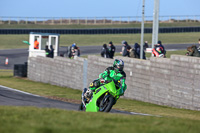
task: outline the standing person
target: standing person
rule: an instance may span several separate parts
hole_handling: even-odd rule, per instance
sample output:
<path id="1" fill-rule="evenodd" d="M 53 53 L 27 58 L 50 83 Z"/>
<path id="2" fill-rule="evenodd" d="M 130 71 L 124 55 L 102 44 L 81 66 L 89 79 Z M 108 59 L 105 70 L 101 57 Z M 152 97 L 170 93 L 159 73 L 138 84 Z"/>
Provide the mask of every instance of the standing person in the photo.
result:
<path id="1" fill-rule="evenodd" d="M 50 45 L 50 48 L 49 57 L 52 58 L 54 57 L 54 52 L 53 45 Z"/>
<path id="2" fill-rule="evenodd" d="M 74 58 L 75 50 L 75 49 L 79 49 L 78 48 L 76 45 L 76 43 L 74 43 L 69 47 L 68 45 L 68 50 L 67 51 L 69 59 L 70 58 Z M 79 53 L 80 56 L 80 50 L 78 51 Z"/>
<path id="3" fill-rule="evenodd" d="M 109 57 L 113 59 L 115 53 L 115 49 L 116 49 L 111 40 L 109 43 Z"/>
<path id="4" fill-rule="evenodd" d="M 145 41 L 144 46 L 143 44 L 144 50 L 145 52 L 146 48 L 150 47 L 148 45 L 148 41 Z"/>
<path id="5" fill-rule="evenodd" d="M 136 58 L 140 58 L 140 45 L 137 43 L 136 42 L 134 46 L 135 52 L 135 56 Z"/>
<path id="6" fill-rule="evenodd" d="M 197 48 L 200 53 L 200 46 L 199 47 Z M 200 45 L 200 38 L 199 39 L 198 41 L 199 45 Z"/>
<path id="7" fill-rule="evenodd" d="M 73 47 L 71 47 L 70 54 L 69 58 L 73 59 L 75 55 L 75 48 Z"/>
<path id="8" fill-rule="evenodd" d="M 80 57 L 80 49 L 75 42 L 72 46 L 72 48 L 73 46 L 76 54 L 76 56 Z"/>
<path id="9" fill-rule="evenodd" d="M 35 39 L 34 44 L 34 49 L 39 49 L 39 41 L 38 43 L 37 39 Z"/>
<path id="10" fill-rule="evenodd" d="M 80 57 L 80 49 L 81 48 L 77 47 L 77 56 Z"/>
<path id="11" fill-rule="evenodd" d="M 45 51 L 46 57 L 50 57 L 49 56 L 50 51 L 47 44 L 45 47 Z"/>
<path id="12" fill-rule="evenodd" d="M 122 41 L 122 46 L 123 44 L 122 50 L 123 51 L 119 53 L 123 55 L 121 56 L 126 56 L 130 57 L 129 52 L 129 51 L 131 48 L 126 41 Z"/>
<path id="13" fill-rule="evenodd" d="M 137 43 L 135 43 L 134 48 L 135 50 L 134 55 L 135 53 L 135 58 L 141 59 L 140 58 L 140 45 Z M 143 49 L 143 59 L 146 59 L 145 53 Z"/>
<path id="14" fill-rule="evenodd" d="M 107 44 L 103 44 L 103 46 L 101 52 L 101 56 L 105 58 L 109 58 L 109 49 L 107 48 Z"/>

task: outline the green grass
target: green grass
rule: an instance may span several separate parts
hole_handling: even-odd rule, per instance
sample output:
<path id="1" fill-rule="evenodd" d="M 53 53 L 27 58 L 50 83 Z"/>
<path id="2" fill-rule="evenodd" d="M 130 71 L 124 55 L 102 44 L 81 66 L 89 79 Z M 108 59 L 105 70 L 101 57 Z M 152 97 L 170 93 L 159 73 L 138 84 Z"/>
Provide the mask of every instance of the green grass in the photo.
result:
<path id="1" fill-rule="evenodd" d="M 199 125 L 200 121 L 195 120 L 191 120 L 179 118 L 166 117 L 158 118 L 160 117 L 137 116 L 124 115 L 118 114 L 96 113 L 88 113 L 72 111 L 67 111 L 55 109 L 45 109 L 30 107 L 10 107 L 0 106 L 0 113 L 1 114 L 0 121 L 1 127 L 0 129 L 1 133 L 61 133 L 89 133 L 87 132 L 95 133 L 110 132 L 115 133 L 119 133 L 123 132 L 128 133 L 172 133 L 198 133 L 200 129 Z"/>
<path id="2" fill-rule="evenodd" d="M 177 109 L 138 101 L 120 98 L 114 107 L 116 109 L 157 115 L 161 115 L 163 117 L 158 117 L 127 115 L 118 114 L 96 113 L 89 113 L 73 111 L 69 111 L 57 109 L 42 108 L 30 107 L 22 107 L 0 106 L 0 115 L 1 113 L 0 122 L 0 132 L 3 133 L 11 133 L 9 132 L 24 133 L 28 132 L 31 133 L 68 132 L 111 132 L 137 132 L 152 133 L 157 132 L 168 133 L 166 132 L 175 133 L 179 132 L 184 133 L 198 133 L 200 129 L 199 125 L 200 123 L 200 111 L 194 111 L 182 109 Z M 80 102 L 81 92 L 80 90 L 76 90 L 64 87 L 53 86 L 49 84 L 40 83 L 31 81 L 25 78 L 17 78 L 12 76 L 12 71 L 6 70 L 0 70 L 0 84 L 6 86 L 39 95 L 49 97 L 54 96 L 66 99 L 72 99 L 76 101 Z"/>
<path id="3" fill-rule="evenodd" d="M 0 29 L 71 29 L 94 28 L 140 28 L 141 26 L 141 24 L 139 23 L 134 23 L 130 24 L 114 24 L 96 25 L 89 25 L 81 24 L 63 25 L 54 25 L 32 24 L 0 24 Z M 200 23 L 198 22 L 177 22 L 173 23 L 161 23 L 160 22 L 159 27 L 183 27 L 200 26 Z M 145 23 L 144 27 L 152 27 L 152 23 Z"/>
<path id="4" fill-rule="evenodd" d="M 121 45 L 121 41 L 124 40 L 125 40 L 130 44 L 134 44 L 135 42 L 139 42 L 140 44 L 140 34 L 111 34 L 107 35 L 61 35 L 60 38 L 60 46 L 69 46 L 73 44 L 74 42 L 77 43 L 78 46 L 92 46 L 97 45 L 101 46 L 105 43 L 107 43 L 112 40 L 115 45 Z M 162 40 L 163 44 L 170 44 L 193 43 L 197 43 L 200 33 L 196 32 L 192 32 L 194 33 L 167 33 L 159 34 L 159 40 Z M 28 45 L 21 42 L 24 40 L 29 40 L 29 35 L 0 35 L 0 49 L 13 49 L 24 48 L 28 48 Z M 151 42 L 152 34 L 145 34 L 144 36 L 144 40 L 146 40 L 149 42 Z"/>

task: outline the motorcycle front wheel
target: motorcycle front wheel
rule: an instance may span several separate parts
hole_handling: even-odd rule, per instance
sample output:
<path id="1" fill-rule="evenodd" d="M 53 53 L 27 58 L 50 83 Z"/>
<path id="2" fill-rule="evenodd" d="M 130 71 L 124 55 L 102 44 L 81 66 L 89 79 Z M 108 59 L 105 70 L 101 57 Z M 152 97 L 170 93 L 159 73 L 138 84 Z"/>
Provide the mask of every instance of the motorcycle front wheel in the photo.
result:
<path id="1" fill-rule="evenodd" d="M 99 107 L 99 111 L 102 112 L 109 112 L 114 104 L 115 102 L 115 101 L 114 97 L 110 96 L 108 98 L 104 97 L 103 100 L 101 100 Z"/>
<path id="2" fill-rule="evenodd" d="M 77 110 L 81 111 L 85 111 L 85 108 L 82 102 L 79 106 L 79 109 Z"/>

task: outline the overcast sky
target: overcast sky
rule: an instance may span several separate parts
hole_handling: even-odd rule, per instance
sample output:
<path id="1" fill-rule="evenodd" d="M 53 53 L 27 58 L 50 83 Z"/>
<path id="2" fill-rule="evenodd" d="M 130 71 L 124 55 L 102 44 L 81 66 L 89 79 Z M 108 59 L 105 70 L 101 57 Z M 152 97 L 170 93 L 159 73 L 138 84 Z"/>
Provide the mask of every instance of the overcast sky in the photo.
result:
<path id="1" fill-rule="evenodd" d="M 141 16 L 142 8 L 142 0 L 0 0 L 0 16 L 9 16 L 32 17 L 107 17 L 114 16 L 112 17 L 123 16 Z M 160 11 L 159 16 L 180 15 L 200 15 L 200 0 L 160 0 Z M 154 0 L 145 0 L 145 16 L 153 16 L 153 12 Z"/>

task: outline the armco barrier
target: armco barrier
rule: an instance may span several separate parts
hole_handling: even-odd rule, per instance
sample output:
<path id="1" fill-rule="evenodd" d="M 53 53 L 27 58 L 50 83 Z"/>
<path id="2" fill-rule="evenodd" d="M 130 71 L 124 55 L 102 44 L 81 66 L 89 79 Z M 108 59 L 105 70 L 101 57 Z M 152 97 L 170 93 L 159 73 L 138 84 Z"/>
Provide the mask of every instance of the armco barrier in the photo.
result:
<path id="1" fill-rule="evenodd" d="M 152 103 L 160 105 L 165 105 L 173 107 L 189 109 L 194 110 L 200 110 L 200 81 L 199 83 L 200 75 L 200 58 L 176 55 L 172 55 L 170 59 L 163 58 L 159 58 L 151 57 L 150 60 L 143 60 L 125 57 L 116 57 L 124 60 L 125 64 L 126 79 L 127 89 L 125 93 L 124 97 Z M 74 59 L 74 60 L 66 58 L 60 57 L 55 57 L 54 59 L 43 57 L 30 57 L 28 65 L 28 78 L 31 80 L 62 86 L 78 89 L 82 90 L 84 85 L 82 81 L 87 82 L 86 85 L 95 79 L 97 79 L 99 74 L 104 71 L 106 67 L 111 66 L 114 60 L 112 59 L 107 59 L 96 56 L 88 56 L 88 59 L 80 58 Z M 87 71 L 87 75 L 83 73 L 86 73 L 83 71 Z M 88 66 L 83 66 L 86 64 Z M 87 78 L 87 79 L 82 78 L 84 77 Z"/>
<path id="2" fill-rule="evenodd" d="M 28 34 L 31 32 L 50 33 L 67 34 L 132 34 L 141 33 L 141 29 L 139 28 L 110 28 L 108 29 L 0 29 L 0 34 Z M 167 27 L 165 28 L 159 28 L 159 33 L 170 33 L 187 32 L 200 32 L 200 27 L 173 27 L 167 28 Z M 152 33 L 152 28 L 145 28 L 144 31 L 144 33 Z"/>

